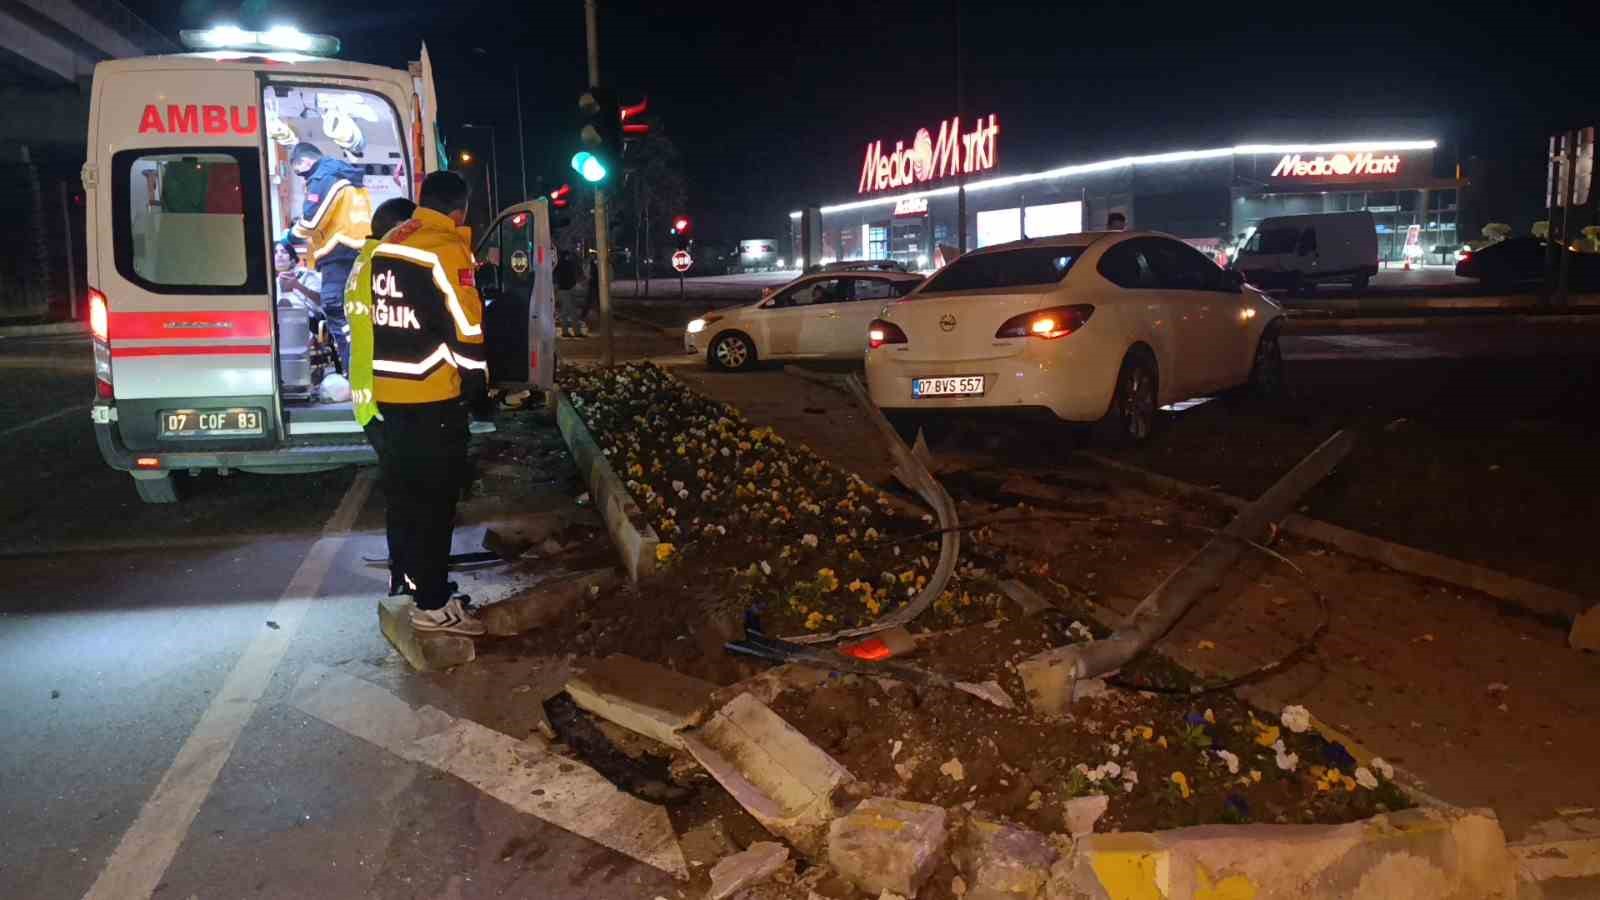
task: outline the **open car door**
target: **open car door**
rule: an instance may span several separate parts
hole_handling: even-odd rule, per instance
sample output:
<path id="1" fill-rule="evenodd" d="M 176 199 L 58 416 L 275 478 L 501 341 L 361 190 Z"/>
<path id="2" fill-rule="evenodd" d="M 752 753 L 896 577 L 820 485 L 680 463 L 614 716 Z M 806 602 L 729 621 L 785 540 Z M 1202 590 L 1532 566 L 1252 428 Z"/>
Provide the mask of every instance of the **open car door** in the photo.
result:
<path id="1" fill-rule="evenodd" d="M 547 198 L 542 197 L 510 206 L 493 221 L 474 248 L 478 265 L 476 281 L 485 305 L 484 323 L 490 385 L 550 391 L 554 386 L 556 336 L 553 279 L 555 253 Z"/>

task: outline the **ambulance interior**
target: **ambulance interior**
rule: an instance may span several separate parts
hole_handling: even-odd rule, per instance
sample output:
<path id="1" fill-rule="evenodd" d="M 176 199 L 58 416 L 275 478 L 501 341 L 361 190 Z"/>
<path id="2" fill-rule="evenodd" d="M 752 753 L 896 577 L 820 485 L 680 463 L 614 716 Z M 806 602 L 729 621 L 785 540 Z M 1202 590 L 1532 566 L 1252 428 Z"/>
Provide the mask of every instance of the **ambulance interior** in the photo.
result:
<path id="1" fill-rule="evenodd" d="M 327 157 L 342 160 L 362 170 L 373 208 L 394 197 L 410 197 L 410 186 L 401 127 L 394 108 L 381 95 L 357 90 L 306 85 L 269 84 L 264 91 L 263 108 L 267 139 L 269 190 L 269 226 L 274 245 L 274 269 L 290 261 L 283 258 L 279 243 L 285 243 L 292 225 L 303 211 L 307 181 L 292 170 L 288 157 L 296 144 L 303 141 L 317 145 Z M 349 408 L 349 385 L 343 378 L 329 378 L 338 371 L 332 337 L 317 300 L 319 277 L 308 268 L 305 247 L 299 247 L 299 257 L 288 274 L 301 285 L 299 290 L 280 270 L 274 288 L 277 310 L 280 385 L 285 405 Z"/>

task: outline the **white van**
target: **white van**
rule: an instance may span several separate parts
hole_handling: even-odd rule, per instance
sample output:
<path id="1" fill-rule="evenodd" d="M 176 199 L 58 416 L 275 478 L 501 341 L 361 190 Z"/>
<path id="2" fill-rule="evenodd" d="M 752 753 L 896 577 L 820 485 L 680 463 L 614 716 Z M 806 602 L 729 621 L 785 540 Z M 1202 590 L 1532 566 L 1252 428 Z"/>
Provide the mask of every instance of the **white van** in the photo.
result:
<path id="1" fill-rule="evenodd" d="M 273 271 L 276 246 L 304 210 L 306 182 L 288 166 L 294 145 L 307 141 L 359 171 L 374 208 L 393 196 L 415 199 L 423 176 L 439 167 L 435 98 L 427 52 L 406 71 L 273 50 L 226 50 L 101 62 L 95 69 L 83 180 L 87 199 L 87 261 L 96 386 L 92 416 L 100 452 L 111 467 L 130 472 L 147 503 L 177 500 L 173 474 L 203 470 L 299 473 L 376 460 L 353 416 L 347 391 L 319 390 L 315 380 L 332 368 L 313 364 L 314 346 L 304 307 Z M 504 254 L 506 272 L 530 285 L 537 270 L 548 271 L 549 221 L 544 199 L 507 210 L 486 235 Z M 512 383 L 530 382 L 526 344 L 511 354 Z M 549 370 L 535 352 L 532 368 Z"/>
<path id="2" fill-rule="evenodd" d="M 1252 284 L 1266 288 L 1286 288 L 1293 294 L 1326 283 L 1345 283 L 1358 292 L 1363 291 L 1377 272 L 1378 258 L 1375 223 L 1369 211 L 1354 211 L 1264 218 L 1241 247 L 1232 264 Z"/>

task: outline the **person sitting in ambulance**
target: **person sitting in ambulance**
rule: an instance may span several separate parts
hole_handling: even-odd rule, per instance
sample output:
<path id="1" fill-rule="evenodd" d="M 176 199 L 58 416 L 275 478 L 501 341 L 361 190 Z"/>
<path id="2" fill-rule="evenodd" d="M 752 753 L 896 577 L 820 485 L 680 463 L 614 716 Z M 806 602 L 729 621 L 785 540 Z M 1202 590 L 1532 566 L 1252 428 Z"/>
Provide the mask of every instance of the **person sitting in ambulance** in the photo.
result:
<path id="1" fill-rule="evenodd" d="M 297 240 L 306 242 L 310 266 L 322 274 L 321 306 L 336 346 L 341 371 L 348 371 L 350 340 L 350 330 L 344 310 L 344 287 L 361 247 L 369 235 L 372 210 L 370 196 L 363 184 L 365 173 L 362 168 L 332 157 L 324 156 L 320 148 L 310 142 L 301 142 L 290 153 L 290 164 L 294 171 L 306 179 L 306 191 L 302 215 L 293 225 L 292 232 Z"/>
<path id="2" fill-rule="evenodd" d="M 321 291 L 322 275 L 301 265 L 299 255 L 290 241 L 286 239 L 274 245 L 274 265 L 279 303 L 287 301 L 291 304 L 308 308 L 319 318 L 321 313 Z"/>

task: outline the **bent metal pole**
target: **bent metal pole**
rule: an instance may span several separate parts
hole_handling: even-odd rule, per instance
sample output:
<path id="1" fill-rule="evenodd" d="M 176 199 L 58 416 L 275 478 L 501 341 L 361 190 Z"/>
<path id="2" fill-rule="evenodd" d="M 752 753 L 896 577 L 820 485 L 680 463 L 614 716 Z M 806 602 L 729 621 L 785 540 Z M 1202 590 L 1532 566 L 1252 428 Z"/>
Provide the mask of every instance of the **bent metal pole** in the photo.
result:
<path id="1" fill-rule="evenodd" d="M 1234 519 L 1157 587 L 1134 610 L 1123 625 L 1107 639 L 1068 646 L 1059 661 L 1073 680 L 1099 676 L 1117 670 L 1145 651 L 1170 630 L 1199 598 L 1217 589 L 1250 543 L 1257 540 L 1274 524 L 1292 512 L 1302 497 L 1327 476 L 1348 454 L 1356 442 L 1353 433 L 1342 430 L 1328 438 L 1256 500 L 1243 507 Z"/>

